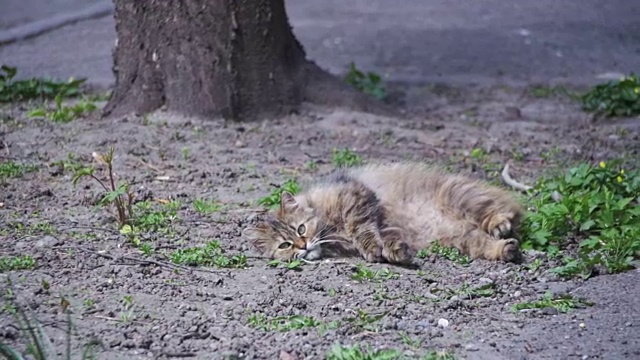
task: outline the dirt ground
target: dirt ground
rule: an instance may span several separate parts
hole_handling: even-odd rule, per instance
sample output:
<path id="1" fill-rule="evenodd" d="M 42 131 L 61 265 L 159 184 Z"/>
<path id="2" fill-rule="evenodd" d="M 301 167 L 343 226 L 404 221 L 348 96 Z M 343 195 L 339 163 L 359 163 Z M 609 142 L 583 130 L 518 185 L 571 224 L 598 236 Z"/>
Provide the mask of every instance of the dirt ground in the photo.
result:
<path id="1" fill-rule="evenodd" d="M 453 352 L 458 359 L 631 359 L 640 357 L 640 273 L 636 270 L 617 275 L 601 275 L 587 281 L 561 281 L 547 270 L 555 264 L 539 253 L 527 252 L 524 265 L 475 261 L 466 267 L 442 258 L 415 259 L 418 270 L 377 264 L 370 269 L 387 268 L 399 276 L 377 282 L 357 282 L 351 278 L 360 259 L 339 259 L 303 266 L 301 272 L 271 267 L 240 236 L 242 228 L 256 219 L 257 200 L 291 177 L 304 181 L 331 172 L 331 149 L 349 147 L 368 161 L 413 159 L 432 162 L 498 183 L 501 166 L 510 159 L 512 176 L 530 184 L 547 171 L 562 170 L 576 161 L 596 161 L 619 157 L 637 160 L 640 149 L 639 119 L 595 121 L 567 98 L 532 96 L 529 90 L 503 87 L 483 88 L 456 88 L 444 85 L 402 87 L 396 84 L 390 97 L 405 116 L 385 117 L 343 110 L 308 107 L 296 114 L 278 120 L 238 124 L 182 118 L 162 112 L 147 117 L 131 116 L 113 121 L 85 119 L 62 124 L 26 119 L 24 106 L 4 106 L 0 111 L 0 160 L 36 165 L 38 170 L 0 184 L 1 256 L 27 254 L 37 259 L 36 269 L 0 274 L 3 288 L 10 277 L 18 303 L 39 319 L 58 352 L 64 353 L 66 318 L 60 307 L 62 297 L 68 301 L 75 330 L 71 348 L 78 359 L 84 343 L 95 336 L 105 347 L 96 354 L 99 359 L 322 359 L 334 344 L 397 348 L 413 359 L 434 350 Z M 97 185 L 87 180 L 72 186 L 72 173 L 57 161 L 91 164 L 93 151 L 102 152 L 115 145 L 117 175 L 133 185 L 139 200 L 149 200 L 162 210 L 162 200 L 177 200 L 182 204 L 174 218 L 166 220 L 163 228 L 141 237 L 156 250 L 150 258 L 125 241 L 108 209 L 93 205 L 102 193 Z M 228 255 L 249 255 L 247 269 L 193 268 L 192 272 L 169 267 L 169 254 L 176 249 L 200 245 L 216 238 Z M 557 294 L 569 293 L 592 302 L 593 306 L 563 314 L 550 310 L 515 313 L 508 308 L 514 303 L 539 299 L 547 290 Z M 251 326 L 250 318 L 258 313 L 268 317 L 296 315 L 311 316 L 325 324 L 338 321 L 338 328 L 305 328 L 286 332 L 268 331 Z M 6 311 L 0 312 L 0 340 L 24 348 L 14 318 Z M 219 200 L 223 210 L 203 216 L 191 207 L 195 199 Z M 491 284 L 495 291 L 484 296 L 469 296 L 468 289 Z M 481 148 L 486 155 L 480 158 L 468 156 L 473 148 Z M 538 268 L 530 266 L 535 258 L 540 259 Z"/>

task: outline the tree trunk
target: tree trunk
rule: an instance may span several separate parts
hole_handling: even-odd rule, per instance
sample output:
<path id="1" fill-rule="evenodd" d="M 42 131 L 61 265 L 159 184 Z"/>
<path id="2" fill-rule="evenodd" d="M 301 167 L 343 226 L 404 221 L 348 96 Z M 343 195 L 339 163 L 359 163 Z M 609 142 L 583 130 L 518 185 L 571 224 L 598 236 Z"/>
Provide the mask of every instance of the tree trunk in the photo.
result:
<path id="1" fill-rule="evenodd" d="M 116 25 L 118 39 L 114 52 L 114 72 L 116 76 L 116 86 L 109 102 L 105 108 L 104 116 L 117 116 L 132 112 L 146 113 L 162 107 L 187 115 L 210 117 L 221 116 L 227 119 L 240 120 L 286 113 L 294 109 L 304 100 L 327 102 L 343 99 L 345 88 L 316 65 L 306 60 L 304 50 L 293 34 L 287 18 L 283 0 L 150 0 L 142 1 L 114 0 Z M 307 91 L 309 82 L 319 82 L 321 90 Z M 333 95 L 326 96 L 327 84 Z"/>

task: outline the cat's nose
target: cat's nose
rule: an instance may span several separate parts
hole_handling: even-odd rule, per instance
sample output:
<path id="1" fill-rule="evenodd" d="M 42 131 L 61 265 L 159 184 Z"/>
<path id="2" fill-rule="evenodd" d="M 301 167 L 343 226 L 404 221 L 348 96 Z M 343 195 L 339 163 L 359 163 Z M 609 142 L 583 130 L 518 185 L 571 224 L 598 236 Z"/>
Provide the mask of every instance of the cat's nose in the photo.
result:
<path id="1" fill-rule="evenodd" d="M 307 245 L 306 241 L 300 240 L 295 242 L 296 247 L 298 247 L 300 249 L 305 250 L 307 249 Z"/>

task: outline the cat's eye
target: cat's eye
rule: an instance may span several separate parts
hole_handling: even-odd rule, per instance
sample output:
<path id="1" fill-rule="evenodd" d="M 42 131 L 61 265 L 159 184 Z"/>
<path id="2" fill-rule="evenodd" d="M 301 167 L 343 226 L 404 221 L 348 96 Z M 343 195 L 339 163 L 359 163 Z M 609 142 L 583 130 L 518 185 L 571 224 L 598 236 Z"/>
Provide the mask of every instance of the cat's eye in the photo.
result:
<path id="1" fill-rule="evenodd" d="M 283 243 L 279 245 L 279 249 L 287 249 L 291 247 L 292 245 L 292 243 L 288 242 L 283 242 Z"/>
<path id="2" fill-rule="evenodd" d="M 306 226 L 303 224 L 301 224 L 297 229 L 297 234 L 301 236 L 305 234 L 306 230 Z"/>

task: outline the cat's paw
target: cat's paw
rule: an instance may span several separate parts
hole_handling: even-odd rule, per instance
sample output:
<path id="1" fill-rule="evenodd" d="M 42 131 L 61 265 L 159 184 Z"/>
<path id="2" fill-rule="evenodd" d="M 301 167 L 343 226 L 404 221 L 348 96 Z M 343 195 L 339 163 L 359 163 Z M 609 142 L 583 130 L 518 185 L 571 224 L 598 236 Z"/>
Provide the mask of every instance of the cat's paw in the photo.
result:
<path id="1" fill-rule="evenodd" d="M 370 249 L 365 252 L 366 251 L 361 251 L 361 255 L 367 262 L 374 263 L 380 263 L 385 262 L 385 260 L 382 254 L 383 254 L 383 250 L 381 248 L 377 247 L 374 249 Z"/>
<path id="2" fill-rule="evenodd" d="M 398 241 L 384 247 L 382 255 L 388 262 L 392 263 L 407 264 L 412 262 L 415 253 L 406 243 L 401 241 Z"/>
<path id="3" fill-rule="evenodd" d="M 520 252 L 518 239 L 511 239 L 507 239 L 501 240 L 503 243 L 501 255 L 501 260 L 509 262 L 515 262 L 520 259 L 521 254 Z"/>
<path id="4" fill-rule="evenodd" d="M 488 224 L 486 231 L 493 237 L 497 239 L 506 239 L 511 234 L 512 230 L 512 224 L 513 214 L 509 213 L 501 213 L 493 216 L 489 219 Z"/>

